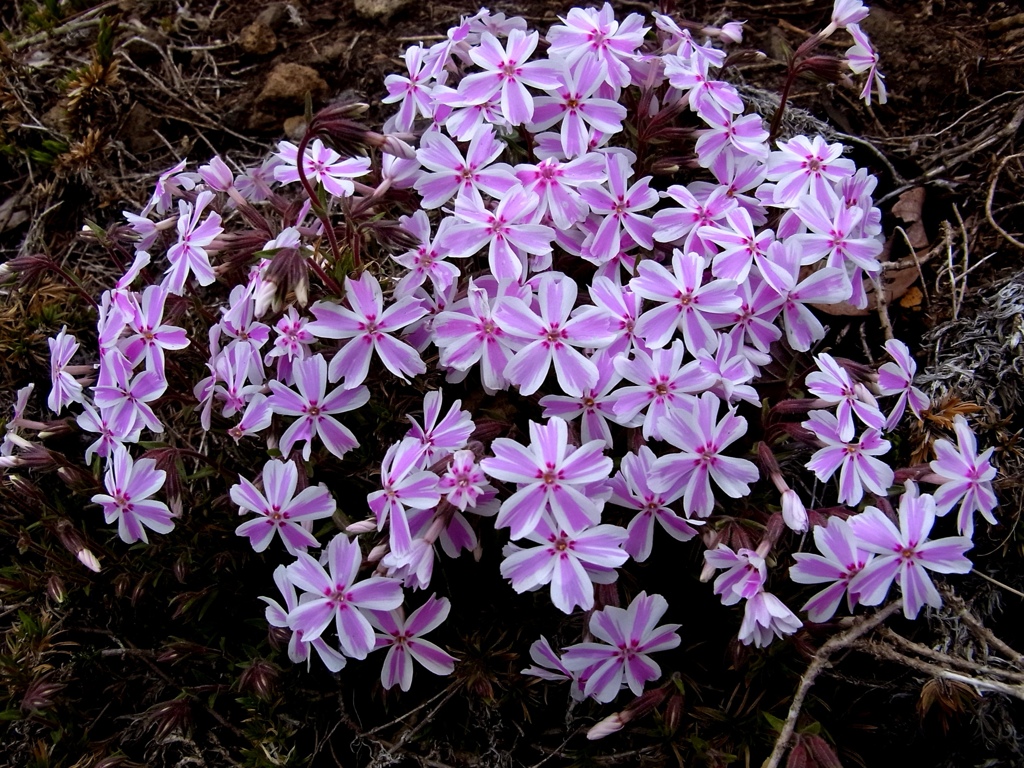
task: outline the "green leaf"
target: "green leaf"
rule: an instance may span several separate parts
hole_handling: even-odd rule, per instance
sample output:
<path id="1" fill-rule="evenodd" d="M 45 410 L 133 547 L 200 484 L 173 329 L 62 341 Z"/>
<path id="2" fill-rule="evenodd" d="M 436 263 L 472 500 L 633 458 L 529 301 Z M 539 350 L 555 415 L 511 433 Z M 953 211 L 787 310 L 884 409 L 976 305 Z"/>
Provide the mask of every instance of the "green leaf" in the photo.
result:
<path id="1" fill-rule="evenodd" d="M 761 713 L 773 729 L 778 732 L 781 732 L 784 726 L 785 721 L 767 712 L 763 711 Z"/>

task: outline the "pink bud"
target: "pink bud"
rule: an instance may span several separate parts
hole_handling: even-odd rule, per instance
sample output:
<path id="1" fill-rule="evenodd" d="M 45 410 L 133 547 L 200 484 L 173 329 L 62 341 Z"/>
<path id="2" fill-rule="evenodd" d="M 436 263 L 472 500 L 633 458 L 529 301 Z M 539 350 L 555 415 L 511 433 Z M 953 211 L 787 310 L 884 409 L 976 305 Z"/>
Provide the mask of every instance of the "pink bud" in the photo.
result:
<path id="1" fill-rule="evenodd" d="M 358 535 L 359 534 L 367 533 L 377 530 L 377 525 L 373 518 L 360 521 L 348 525 L 345 529 L 347 533 Z"/>
<path id="2" fill-rule="evenodd" d="M 607 717 L 596 724 L 587 731 L 587 740 L 597 740 L 605 737 L 622 729 L 624 723 L 619 712 Z"/>
<path id="3" fill-rule="evenodd" d="M 788 527 L 795 532 L 802 533 L 808 530 L 809 524 L 808 515 L 805 507 L 795 490 L 788 489 L 782 493 L 782 511 L 783 519 Z"/>

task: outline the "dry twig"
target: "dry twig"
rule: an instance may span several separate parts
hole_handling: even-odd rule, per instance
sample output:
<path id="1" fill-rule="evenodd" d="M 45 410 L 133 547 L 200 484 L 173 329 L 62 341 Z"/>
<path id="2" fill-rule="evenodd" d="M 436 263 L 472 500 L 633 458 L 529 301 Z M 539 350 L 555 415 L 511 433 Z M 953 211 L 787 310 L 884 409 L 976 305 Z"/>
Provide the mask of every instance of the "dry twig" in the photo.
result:
<path id="1" fill-rule="evenodd" d="M 875 629 L 900 609 L 901 602 L 893 602 L 869 616 L 856 620 L 849 628 L 826 641 L 815 654 L 810 664 L 802 677 L 782 729 L 776 740 L 772 753 L 761 768 L 778 768 L 790 744 L 805 700 L 817 677 L 826 669 L 830 667 L 830 658 L 838 651 L 852 647 L 861 638 Z"/>

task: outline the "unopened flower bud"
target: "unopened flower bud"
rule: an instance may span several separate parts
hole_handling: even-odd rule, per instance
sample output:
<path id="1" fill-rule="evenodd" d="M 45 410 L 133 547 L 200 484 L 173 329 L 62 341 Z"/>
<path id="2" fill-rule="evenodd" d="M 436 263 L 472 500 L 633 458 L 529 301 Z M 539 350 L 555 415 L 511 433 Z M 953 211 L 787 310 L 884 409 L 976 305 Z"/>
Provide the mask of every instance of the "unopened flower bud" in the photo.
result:
<path id="1" fill-rule="evenodd" d="M 410 160 L 416 158 L 416 151 L 412 146 L 397 135 L 385 135 L 382 151 L 400 158 Z"/>
<path id="2" fill-rule="evenodd" d="M 800 62 L 799 70 L 810 72 L 827 81 L 832 82 L 838 81 L 843 73 L 843 68 L 844 64 L 843 60 L 837 57 L 825 55 L 818 55 L 809 57 Z"/>
<path id="3" fill-rule="evenodd" d="M 82 549 L 76 555 L 77 559 L 86 567 L 96 573 L 100 573 L 101 567 L 98 559 L 89 549 Z"/>
<path id="4" fill-rule="evenodd" d="M 47 584 L 47 594 L 54 602 L 59 603 L 63 602 L 66 597 L 66 593 L 63 582 L 55 573 L 49 577 Z"/>
<path id="5" fill-rule="evenodd" d="M 670 698 L 666 705 L 663 718 L 666 730 L 672 735 L 677 731 L 681 721 L 684 705 L 684 700 L 682 695 L 677 693 Z"/>
<path id="6" fill-rule="evenodd" d="M 622 713 L 614 713 L 597 723 L 588 730 L 586 736 L 588 740 L 597 740 L 605 737 L 622 729 L 625 723 L 622 718 Z"/>
<path id="7" fill-rule="evenodd" d="M 53 705 L 53 699 L 56 693 L 63 689 L 63 685 L 49 679 L 49 674 L 45 674 L 30 683 L 25 692 L 20 707 L 25 712 L 31 712 L 45 709 Z"/>
<path id="8" fill-rule="evenodd" d="M 249 693 L 264 701 L 271 699 L 278 675 L 278 670 L 274 665 L 264 659 L 256 659 L 244 670 L 239 680 L 239 687 L 244 692 Z"/>
<path id="9" fill-rule="evenodd" d="M 278 287 L 276 283 L 272 281 L 264 279 L 260 283 L 254 297 L 255 301 L 254 314 L 257 317 L 262 317 L 272 305 L 276 296 Z"/>
<path id="10" fill-rule="evenodd" d="M 346 533 L 357 535 L 371 532 L 377 530 L 377 525 L 374 519 L 370 518 L 365 520 L 358 521 L 349 525 L 345 529 Z"/>
<path id="11" fill-rule="evenodd" d="M 389 551 L 389 545 L 386 543 L 382 543 L 372 548 L 367 556 L 367 562 L 377 562 L 383 558 Z"/>
<path id="12" fill-rule="evenodd" d="M 268 626 L 268 642 L 275 650 L 279 650 L 284 647 L 289 643 L 292 633 L 290 629 L 286 627 L 280 627 Z"/>
<path id="13" fill-rule="evenodd" d="M 809 525 L 808 515 L 804 505 L 795 490 L 787 489 L 782 494 L 782 514 L 785 524 L 792 530 L 799 533 L 807 532 Z"/>

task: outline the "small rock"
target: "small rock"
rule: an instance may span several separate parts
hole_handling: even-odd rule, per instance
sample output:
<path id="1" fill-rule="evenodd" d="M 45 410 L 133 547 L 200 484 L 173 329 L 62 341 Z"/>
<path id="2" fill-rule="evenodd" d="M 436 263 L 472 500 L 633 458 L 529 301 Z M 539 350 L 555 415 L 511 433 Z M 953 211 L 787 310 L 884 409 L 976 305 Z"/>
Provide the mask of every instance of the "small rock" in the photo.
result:
<path id="1" fill-rule="evenodd" d="M 293 111 L 294 107 L 304 105 L 306 93 L 311 93 L 314 100 L 325 97 L 328 91 L 328 85 L 313 68 L 295 63 L 282 63 L 274 67 L 267 77 L 264 87 L 257 97 L 255 106 L 264 111 Z"/>
<path id="2" fill-rule="evenodd" d="M 364 19 L 385 22 L 401 9 L 411 4 L 413 0 L 354 0 L 354 8 L 357 15 Z"/>
<path id="3" fill-rule="evenodd" d="M 257 20 L 242 29 L 238 41 L 239 46 L 247 53 L 258 55 L 266 55 L 272 53 L 277 47 L 277 38 L 272 28 L 264 22 Z"/>
<path id="4" fill-rule="evenodd" d="M 294 116 L 286 119 L 283 126 L 285 135 L 292 141 L 297 143 L 302 139 L 306 131 L 307 124 L 304 116 Z"/>

